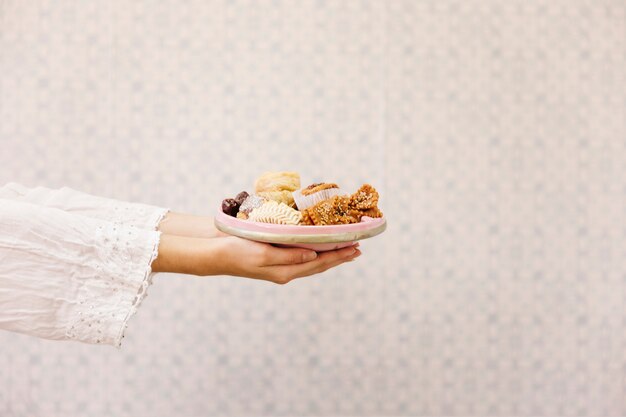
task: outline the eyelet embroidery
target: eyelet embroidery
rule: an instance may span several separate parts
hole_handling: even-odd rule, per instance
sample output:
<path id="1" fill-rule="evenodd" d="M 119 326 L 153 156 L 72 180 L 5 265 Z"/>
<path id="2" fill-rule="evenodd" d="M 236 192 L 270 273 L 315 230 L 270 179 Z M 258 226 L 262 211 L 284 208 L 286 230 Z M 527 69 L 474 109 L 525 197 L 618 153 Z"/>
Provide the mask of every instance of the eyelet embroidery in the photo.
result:
<path id="1" fill-rule="evenodd" d="M 100 279 L 82 286 L 77 307 L 77 316 L 66 332 L 66 337 L 90 343 L 102 343 L 106 338 L 114 337 L 116 345 L 119 346 L 129 319 L 135 312 L 147 294 L 147 289 L 151 284 L 151 264 L 158 255 L 158 244 L 162 233 L 158 232 L 149 253 L 138 250 L 136 242 L 140 234 L 140 229 L 133 225 L 125 225 L 119 222 L 113 222 L 98 227 L 95 232 L 94 239 L 97 261 L 93 264 L 89 265 Z M 119 327 L 119 334 L 105 337 L 104 330 Z M 164 211 L 159 217 L 159 221 L 168 211 Z"/>

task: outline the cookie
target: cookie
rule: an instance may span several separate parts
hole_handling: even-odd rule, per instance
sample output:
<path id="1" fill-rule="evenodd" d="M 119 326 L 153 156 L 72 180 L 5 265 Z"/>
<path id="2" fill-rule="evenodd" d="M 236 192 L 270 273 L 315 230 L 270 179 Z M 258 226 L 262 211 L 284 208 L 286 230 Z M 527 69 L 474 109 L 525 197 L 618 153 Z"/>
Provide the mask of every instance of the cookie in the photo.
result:
<path id="1" fill-rule="evenodd" d="M 255 184 L 255 192 L 257 193 L 275 191 L 294 191 L 300 188 L 300 175 L 296 172 L 267 172 L 256 179 Z"/>
<path id="2" fill-rule="evenodd" d="M 251 211 L 248 216 L 249 220 L 258 222 L 289 225 L 298 225 L 302 218 L 302 213 L 290 207 L 283 203 L 278 203 L 272 200 L 269 200 L 259 207 Z"/>
<path id="3" fill-rule="evenodd" d="M 295 207 L 295 202 L 294 197 L 292 192 L 287 190 L 283 190 L 281 191 L 269 191 L 259 192 L 258 195 L 267 199 L 268 200 L 272 200 L 278 203 L 283 203 L 291 207 Z"/>

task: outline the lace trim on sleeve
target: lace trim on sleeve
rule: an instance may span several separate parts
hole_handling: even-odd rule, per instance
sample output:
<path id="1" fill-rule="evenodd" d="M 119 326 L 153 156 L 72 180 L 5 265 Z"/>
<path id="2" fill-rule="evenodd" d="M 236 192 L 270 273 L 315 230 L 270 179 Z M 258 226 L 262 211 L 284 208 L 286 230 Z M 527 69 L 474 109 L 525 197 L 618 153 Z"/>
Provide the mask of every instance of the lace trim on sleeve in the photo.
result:
<path id="1" fill-rule="evenodd" d="M 85 267 L 89 271 L 88 278 L 81 278 L 77 300 L 73 308 L 75 311 L 74 318 L 65 334 L 67 338 L 95 344 L 112 344 L 119 348 L 129 321 L 147 295 L 148 288 L 152 283 L 153 272 L 151 265 L 158 256 L 158 248 L 162 232 L 142 230 L 132 225 L 125 225 L 118 223 L 108 223 L 98 227 L 93 245 L 98 253 L 96 260 L 87 260 Z"/>
<path id="2" fill-rule="evenodd" d="M 152 285 L 152 280 L 153 276 L 152 267 L 153 262 L 157 259 L 160 240 L 161 232 L 158 232 L 156 240 L 154 242 L 151 255 L 145 271 L 144 277 L 139 288 L 130 308 L 126 316 L 123 320 L 119 333 L 115 340 L 116 347 L 120 348 L 122 339 L 124 338 L 124 334 L 129 322 L 130 318 L 135 315 L 144 298 L 147 296 L 147 291 L 149 286 Z M 166 214 L 162 213 L 161 218 Z"/>

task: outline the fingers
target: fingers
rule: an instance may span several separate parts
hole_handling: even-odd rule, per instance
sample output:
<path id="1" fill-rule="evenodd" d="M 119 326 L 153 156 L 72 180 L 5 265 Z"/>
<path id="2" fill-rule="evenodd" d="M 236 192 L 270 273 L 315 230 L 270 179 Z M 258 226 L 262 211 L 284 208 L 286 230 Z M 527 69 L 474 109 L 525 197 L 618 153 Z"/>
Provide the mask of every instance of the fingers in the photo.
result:
<path id="1" fill-rule="evenodd" d="M 314 260 L 319 256 L 314 250 L 295 248 L 280 248 L 269 245 L 266 246 L 264 257 L 264 266 L 287 265 L 299 264 L 309 262 Z"/>
<path id="2" fill-rule="evenodd" d="M 314 261 L 298 264 L 283 266 L 276 266 L 272 272 L 275 276 L 274 282 L 284 284 L 295 278 L 303 277 L 323 272 L 329 269 L 360 256 L 361 252 L 354 246 L 327 252 L 320 253 Z"/>
<path id="3" fill-rule="evenodd" d="M 297 274 L 292 278 L 300 278 L 311 275 L 321 273 L 340 265 L 344 263 L 352 261 L 361 255 L 361 251 L 357 249 L 354 253 L 345 257 L 338 259 L 334 260 L 330 260 L 309 271 L 304 270 L 301 274 Z"/>

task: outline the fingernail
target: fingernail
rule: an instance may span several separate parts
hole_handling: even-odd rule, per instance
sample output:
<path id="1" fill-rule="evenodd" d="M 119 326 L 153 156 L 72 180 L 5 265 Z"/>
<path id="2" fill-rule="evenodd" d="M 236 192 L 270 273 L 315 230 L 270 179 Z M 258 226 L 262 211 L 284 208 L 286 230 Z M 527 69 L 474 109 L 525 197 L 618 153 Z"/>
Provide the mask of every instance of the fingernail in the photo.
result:
<path id="1" fill-rule="evenodd" d="M 303 258 L 304 262 L 308 262 L 313 260 L 317 258 L 317 253 L 314 251 L 308 251 L 310 252 L 306 252 L 303 254 Z"/>

